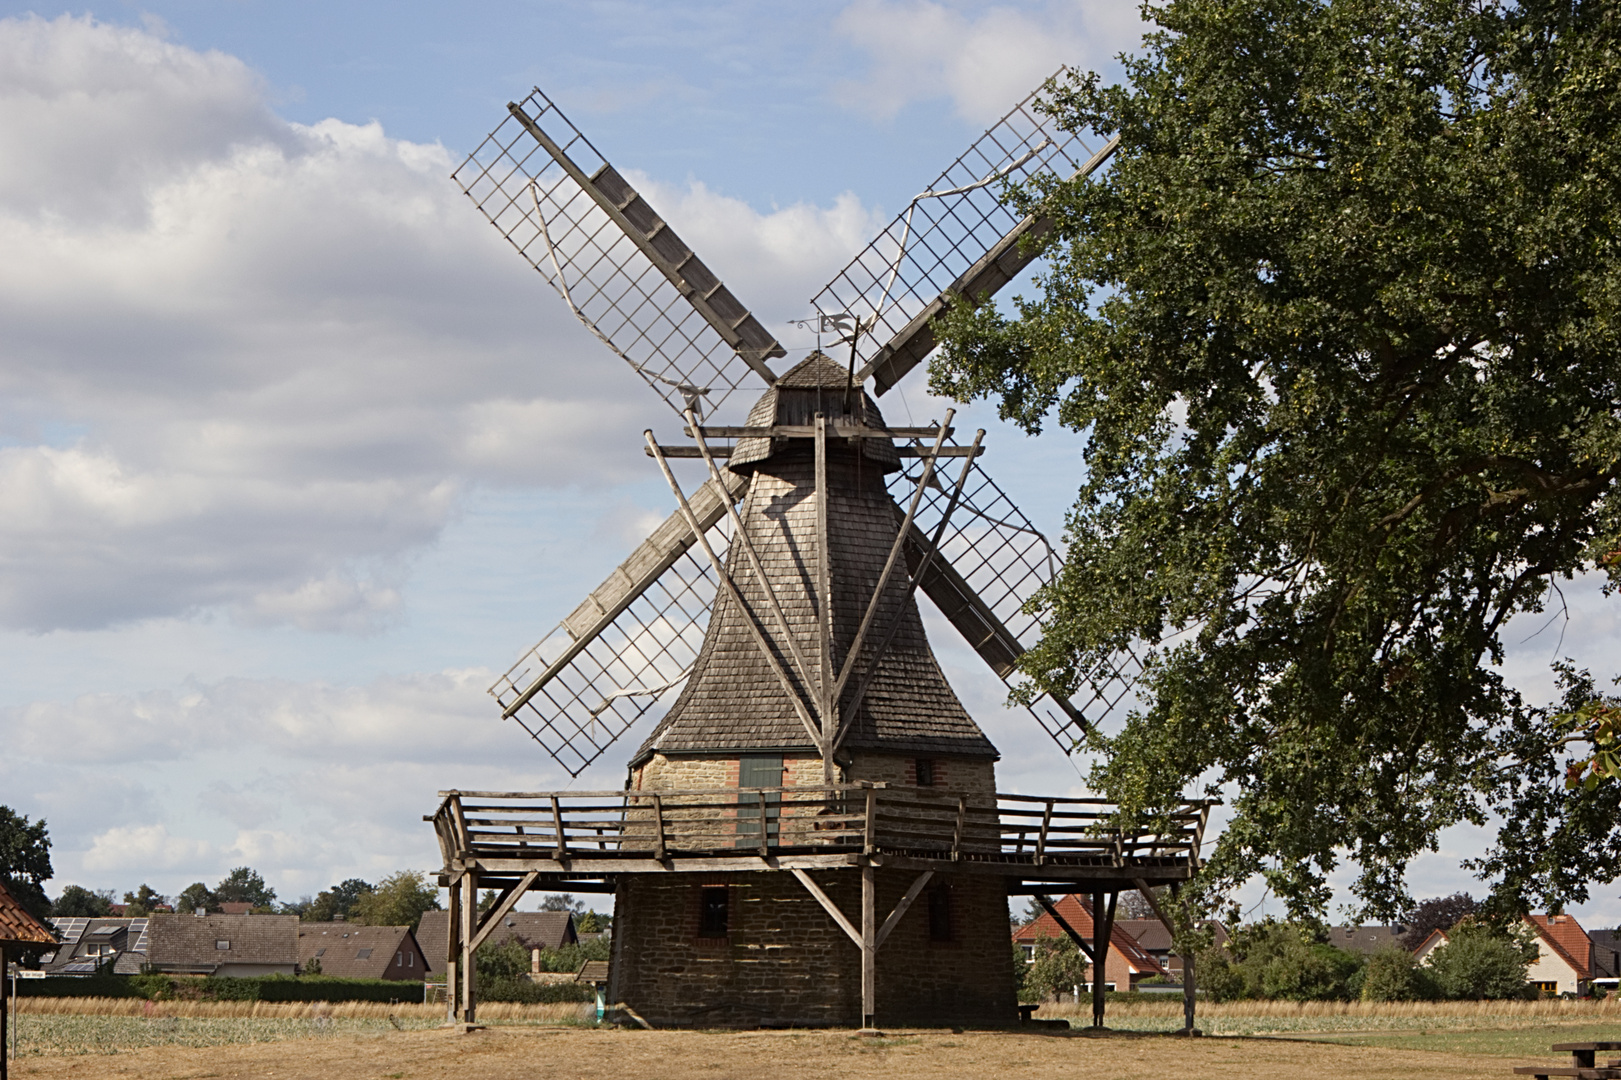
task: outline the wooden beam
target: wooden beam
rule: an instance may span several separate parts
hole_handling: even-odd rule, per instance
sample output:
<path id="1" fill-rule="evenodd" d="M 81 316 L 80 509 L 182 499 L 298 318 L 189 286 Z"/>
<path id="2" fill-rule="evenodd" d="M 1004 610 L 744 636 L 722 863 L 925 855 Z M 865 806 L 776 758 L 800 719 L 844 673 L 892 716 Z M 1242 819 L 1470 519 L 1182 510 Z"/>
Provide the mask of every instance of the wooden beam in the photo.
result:
<path id="1" fill-rule="evenodd" d="M 447 1023 L 456 1021 L 459 990 L 457 974 L 460 954 L 460 930 L 461 884 L 459 875 L 448 882 L 448 922 L 446 968 Z"/>
<path id="2" fill-rule="evenodd" d="M 821 751 L 823 759 L 824 783 L 832 783 L 834 778 L 834 737 L 837 729 L 836 702 L 832 689 L 834 682 L 832 652 L 833 601 L 831 579 L 831 559 L 829 549 L 827 462 L 826 458 L 827 422 L 825 415 L 819 412 L 815 416 L 814 466 L 816 493 L 816 516 L 815 521 L 817 556 L 817 623 L 819 647 L 818 687 L 822 725 Z"/>
<path id="3" fill-rule="evenodd" d="M 876 935 L 876 946 L 880 947 L 921 892 L 934 875 L 934 871 L 925 871 L 917 877 L 892 912 L 878 929 Z"/>
<path id="4" fill-rule="evenodd" d="M 503 704 L 503 719 L 510 719 L 545 685 L 561 671 L 698 541 L 685 515 L 679 509 L 671 515 L 572 612 L 560 623 L 572 642 L 510 702 Z M 750 478 L 729 473 L 722 487 L 708 481 L 693 493 L 690 503 L 698 527 L 706 531 L 724 516 L 724 504 L 741 499 Z"/>
<path id="5" fill-rule="evenodd" d="M 682 429 L 684 435 L 695 438 L 695 432 L 705 437 L 723 439 L 780 437 L 815 438 L 817 433 L 816 425 L 734 426 L 713 426 L 695 425 L 689 415 L 687 426 Z M 933 427 L 872 428 L 864 425 L 831 421 L 825 426 L 828 436 L 840 438 L 924 438 L 949 437 L 953 432 L 949 416 L 944 425 Z"/>
<path id="6" fill-rule="evenodd" d="M 862 930 L 861 934 L 863 1027 L 869 1031 L 876 1026 L 876 957 L 877 953 L 876 926 L 876 888 L 874 867 L 869 862 L 861 868 L 862 900 Z"/>
<path id="7" fill-rule="evenodd" d="M 976 457 L 984 455 L 984 447 L 945 447 L 935 454 L 927 448 L 904 444 L 894 447 L 894 453 L 901 458 L 950 458 Z M 681 446 L 661 444 L 659 449 L 666 458 L 677 459 L 698 459 L 704 455 L 696 446 Z M 710 455 L 716 458 L 729 458 L 735 450 L 731 447 L 720 446 L 708 448 Z M 644 448 L 644 454 L 649 457 L 655 456 L 652 451 Z"/>
<path id="8" fill-rule="evenodd" d="M 834 702 L 838 701 L 853 671 L 896 565 L 901 556 L 906 535 L 914 519 L 929 482 L 934 477 L 935 455 L 927 459 L 918 479 L 904 518 L 889 552 L 857 631 L 829 697 Z M 938 455 L 956 411 L 948 408 L 933 447 L 933 454 Z M 882 659 L 882 652 L 874 656 L 871 666 L 875 668 Z M 897 621 L 905 618 L 905 606 L 895 613 Z"/>
<path id="9" fill-rule="evenodd" d="M 499 923 L 517 904 L 539 876 L 539 870 L 532 870 L 517 882 L 509 886 L 500 894 L 496 903 L 487 914 L 480 919 L 476 928 L 469 949 L 475 950 L 484 943 Z"/>
<path id="10" fill-rule="evenodd" d="M 1095 892 L 1093 898 L 1094 946 L 1095 958 L 1093 968 L 1093 1027 L 1104 1028 L 1106 1002 L 1107 962 L 1112 942 L 1112 932 L 1118 892 L 1105 893 Z"/>
<path id="11" fill-rule="evenodd" d="M 1029 215 L 1020 221 L 955 281 L 874 354 L 855 377 L 861 381 L 873 376 L 876 395 L 883 395 L 932 351 L 936 343 L 933 322 L 949 305 L 952 297 L 967 297 L 975 304 L 993 295 L 1017 276 L 1037 255 L 1033 245 L 1023 245 L 1023 239 L 1043 237 L 1052 227 L 1052 218 L 1046 215 Z M 1116 150 L 1120 140 L 1117 134 L 1070 178 L 1085 177 L 1100 167 Z"/>
<path id="12" fill-rule="evenodd" d="M 777 379 L 764 359 L 787 355 L 782 347 L 735 298 L 662 220 L 658 219 L 647 202 L 606 162 L 596 176 L 587 176 L 517 103 L 508 103 L 511 114 L 685 298 L 725 342 L 771 386 Z"/>
<path id="13" fill-rule="evenodd" d="M 858 949 L 863 947 L 863 939 L 861 934 L 814 880 L 805 870 L 794 868 L 791 872 L 845 933 L 849 936 Z"/>
<path id="14" fill-rule="evenodd" d="M 466 946 L 473 936 L 473 923 L 477 910 L 477 874 L 465 873 L 462 877 L 462 895 L 460 929 L 452 928 L 452 933 L 459 937 L 462 947 L 460 951 L 461 999 L 459 1018 L 463 1023 L 474 1023 L 476 1009 L 475 990 L 476 961 L 474 951 Z"/>
<path id="15" fill-rule="evenodd" d="M 753 613 L 721 560 L 716 556 L 705 535 L 698 527 L 687 499 L 666 460 L 655 452 L 656 459 L 689 524 L 698 538 L 698 542 L 712 566 L 721 585 L 737 605 L 753 638 L 814 744 L 819 750 L 823 747 L 820 735 L 804 703 L 783 669 L 779 659 L 771 649 Z M 657 451 L 650 428 L 644 434 L 647 445 Z"/>
<path id="16" fill-rule="evenodd" d="M 911 604 L 920 583 L 919 573 L 912 573 L 901 607 L 874 656 L 874 660 L 866 671 L 852 696 L 838 731 L 832 741 L 836 749 L 852 726 L 879 666 L 878 661 L 886 653 L 899 629 L 905 622 L 904 613 Z M 934 542 L 937 546 L 959 501 L 964 485 L 972 468 L 972 456 L 965 463 L 935 532 Z M 908 542 L 907 538 L 918 530 L 908 514 L 897 536 L 897 546 Z M 979 429 L 969 449 L 977 452 L 985 433 L 984 429 Z M 921 562 L 925 570 L 932 559 L 932 553 Z M 840 689 L 842 693 L 843 680 L 841 676 Z"/>
<path id="17" fill-rule="evenodd" d="M 741 544 L 777 621 L 778 629 L 794 663 L 802 685 L 812 686 L 811 667 L 793 633 L 775 590 L 764 568 L 755 546 L 734 504 L 728 503 L 726 509 L 731 521 L 734 536 Z M 723 486 L 725 482 L 703 437 L 703 429 L 697 425 L 695 414 L 690 408 L 684 412 L 688 422 L 697 433 L 697 444 L 711 475 L 711 483 Z M 828 727 L 824 716 L 822 728 Z"/>
<path id="18" fill-rule="evenodd" d="M 1095 964 L 1095 958 L 1091 946 L 1080 933 L 1071 926 L 1059 912 L 1056 906 L 1047 894 L 1034 894 L 1034 898 L 1077 946 L 1088 961 Z"/>

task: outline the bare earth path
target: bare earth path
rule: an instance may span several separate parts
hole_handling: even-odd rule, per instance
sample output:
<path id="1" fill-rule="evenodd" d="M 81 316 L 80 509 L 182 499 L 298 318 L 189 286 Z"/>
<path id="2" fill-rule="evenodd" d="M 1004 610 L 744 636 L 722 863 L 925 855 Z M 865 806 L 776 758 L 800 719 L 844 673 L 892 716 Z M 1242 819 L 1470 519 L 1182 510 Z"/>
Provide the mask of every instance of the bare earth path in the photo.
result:
<path id="1" fill-rule="evenodd" d="M 672 1080 L 774 1077 L 893 1080 L 1048 1080 L 1144 1080 L 1186 1076 L 1195 1080 L 1319 1080 L 1371 1080 L 1389 1078 L 1509 1078 L 1513 1062 L 1503 1057 L 1259 1038 L 1202 1038 L 1117 1035 L 1105 1038 L 1021 1033 L 896 1033 L 884 1040 L 863 1039 L 848 1032 L 656 1032 L 499 1026 L 467 1035 L 435 1030 L 204 1048 L 160 1047 L 106 1055 L 26 1057 L 14 1063 L 12 1077 L 24 1079 L 108 1077 L 123 1080 L 201 1080 L 205 1078 L 388 1080 Z"/>

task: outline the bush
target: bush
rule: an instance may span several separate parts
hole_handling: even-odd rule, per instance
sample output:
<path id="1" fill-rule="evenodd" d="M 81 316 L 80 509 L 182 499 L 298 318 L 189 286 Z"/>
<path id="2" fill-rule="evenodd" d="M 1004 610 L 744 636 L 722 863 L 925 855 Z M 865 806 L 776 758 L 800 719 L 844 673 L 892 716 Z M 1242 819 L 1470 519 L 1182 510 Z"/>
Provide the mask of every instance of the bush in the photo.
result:
<path id="1" fill-rule="evenodd" d="M 1309 1001 L 1314 1000 L 1351 1000 L 1363 958 L 1316 940 L 1314 934 L 1299 926 L 1270 919 L 1235 930 L 1227 949 L 1207 949 L 1198 953 L 1196 970 L 1200 984 L 1216 1002 L 1249 999 Z"/>
<path id="2" fill-rule="evenodd" d="M 1481 920 L 1469 919 L 1457 924 L 1447 941 L 1432 952 L 1429 961 L 1435 981 L 1443 995 L 1449 998 L 1477 1000 L 1502 1000 L 1524 997 L 1528 994 L 1527 970 L 1538 954 L 1538 946 L 1519 927 L 1517 932 L 1505 931 Z"/>
<path id="3" fill-rule="evenodd" d="M 132 984 L 132 977 L 108 974 L 82 977 L 66 976 L 48 976 L 42 979 L 18 979 L 15 984 L 18 996 L 41 997 L 144 997 L 148 995 Z"/>
<path id="4" fill-rule="evenodd" d="M 594 1000 L 594 988 L 584 984 L 564 983 L 535 983 L 526 978 L 532 967 L 532 952 L 519 941 L 511 940 L 499 945 L 486 943 L 477 951 L 476 992 L 479 1000 L 528 1003 L 546 1003 Z M 545 972 L 574 973 L 588 960 L 606 960 L 610 958 L 610 942 L 599 939 L 593 942 L 540 950 L 540 969 Z"/>
<path id="5" fill-rule="evenodd" d="M 278 975 L 247 978 L 147 974 L 132 976 L 53 977 L 37 980 L 18 980 L 19 995 L 63 997 L 140 997 L 152 1000 L 275 1001 L 372 1001 L 376 1002 L 417 1001 L 422 997 L 421 983 L 414 981 Z"/>
<path id="6" fill-rule="evenodd" d="M 1363 1002 L 1389 1002 L 1430 1000 L 1440 995 L 1431 972 L 1405 949 L 1392 945 L 1377 950 L 1369 956 L 1362 971 L 1362 981 L 1359 996 Z"/>
<path id="7" fill-rule="evenodd" d="M 1035 995 L 1031 1001 L 1043 1001 L 1061 994 L 1087 982 L 1088 961 L 1071 939 L 1066 936 L 1062 938 L 1039 937 L 1035 943 L 1035 961 L 1026 965 L 1024 988 Z"/>

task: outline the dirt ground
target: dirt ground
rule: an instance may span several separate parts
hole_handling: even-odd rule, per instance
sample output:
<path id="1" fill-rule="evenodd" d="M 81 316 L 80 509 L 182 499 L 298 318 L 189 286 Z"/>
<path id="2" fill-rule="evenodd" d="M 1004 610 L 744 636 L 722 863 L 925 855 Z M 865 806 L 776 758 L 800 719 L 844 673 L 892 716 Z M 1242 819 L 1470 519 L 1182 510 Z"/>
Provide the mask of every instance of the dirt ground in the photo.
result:
<path id="1" fill-rule="evenodd" d="M 892 1032 L 880 1040 L 844 1032 L 680 1032 L 514 1026 L 468 1033 L 435 1030 L 206 1048 L 159 1047 L 103 1056 L 32 1057 L 14 1062 L 12 1076 L 21 1079 L 104 1077 L 126 1080 L 191 1080 L 205 1078 L 316 1078 L 414 1080 L 538 1080 L 670 1080 L 773 1077 L 905 1080 L 911 1078 L 993 1080 L 1075 1080 L 1130 1080 L 1188 1076 L 1201 1080 L 1331 1077 L 1335 1080 L 1384 1080 L 1388 1078 L 1510 1078 L 1513 1062 L 1502 1057 L 1329 1044 L 1271 1038 L 1198 1038 L 1118 1034 L 1098 1038 L 1079 1034 Z"/>

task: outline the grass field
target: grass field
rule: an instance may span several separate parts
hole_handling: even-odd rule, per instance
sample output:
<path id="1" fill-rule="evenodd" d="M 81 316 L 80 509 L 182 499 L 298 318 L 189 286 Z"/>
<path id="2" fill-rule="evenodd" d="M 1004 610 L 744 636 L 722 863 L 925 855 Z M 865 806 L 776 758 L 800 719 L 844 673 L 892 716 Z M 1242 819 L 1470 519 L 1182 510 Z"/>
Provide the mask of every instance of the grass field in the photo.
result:
<path id="1" fill-rule="evenodd" d="M 586 1024 L 579 1005 L 490 1006 L 480 1010 L 489 1030 L 463 1035 L 441 1029 L 442 1007 L 370 1004 L 162 1003 L 35 999 L 19 1017 L 22 1055 L 12 1071 L 18 1078 L 115 1077 L 126 1080 L 258 1077 L 429 1078 L 476 1075 L 481 1080 L 569 1077 L 637 1080 L 767 1076 L 939 1080 L 1093 1076 L 1123 1080 L 1182 1075 L 1208 1080 L 1310 1077 L 1327 1071 L 1336 1080 L 1384 1080 L 1405 1077 L 1509 1079 L 1512 1065 L 1552 1060 L 1551 1042 L 1621 1039 L 1621 1009 L 1601 1003 L 1558 1002 L 1395 1006 L 1242 1004 L 1201 1006 L 1199 1024 L 1208 1037 L 1192 1040 L 1160 1032 L 1180 1022 L 1180 1010 L 1159 1002 L 1115 1006 L 1108 1017 L 1114 1034 L 906 1031 L 875 1040 L 844 1032 L 714 1032 L 622 1031 Z M 1090 1019 L 1089 1010 L 1046 1006 L 1037 1015 Z"/>

